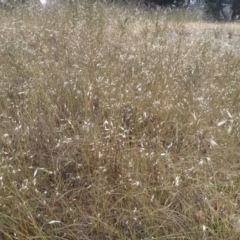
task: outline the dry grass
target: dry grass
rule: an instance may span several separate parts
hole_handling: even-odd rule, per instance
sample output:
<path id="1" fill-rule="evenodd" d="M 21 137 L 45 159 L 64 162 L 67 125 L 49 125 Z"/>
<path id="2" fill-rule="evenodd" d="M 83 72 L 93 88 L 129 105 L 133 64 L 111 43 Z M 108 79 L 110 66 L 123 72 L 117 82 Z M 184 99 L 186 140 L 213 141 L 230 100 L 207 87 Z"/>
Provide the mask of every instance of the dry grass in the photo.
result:
<path id="1" fill-rule="evenodd" d="M 10 11 L 1 11 L 0 16 L 1 27 L 0 32 L 0 105 L 1 109 L 0 136 L 1 153 L 0 172 L 0 239 L 6 239 L 145 239 L 240 239 L 240 197 L 239 193 L 240 145 L 240 87 L 239 26 L 235 24 L 215 24 L 200 22 L 178 22 L 170 20 L 161 12 L 128 9 L 117 6 L 83 2 L 73 9 L 62 6 L 41 9 L 14 9 Z"/>

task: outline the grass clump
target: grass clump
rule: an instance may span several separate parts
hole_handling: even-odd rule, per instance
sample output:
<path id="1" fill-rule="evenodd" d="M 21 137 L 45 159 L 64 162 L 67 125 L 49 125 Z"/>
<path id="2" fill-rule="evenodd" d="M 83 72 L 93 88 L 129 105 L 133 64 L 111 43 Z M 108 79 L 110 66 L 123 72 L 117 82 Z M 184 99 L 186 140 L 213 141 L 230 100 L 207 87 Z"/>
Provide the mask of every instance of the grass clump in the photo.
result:
<path id="1" fill-rule="evenodd" d="M 0 66 L 1 147 L 0 178 L 0 239 L 194 239 L 239 239 L 239 149 L 240 143 L 239 108 L 239 30 L 236 24 L 215 24 L 200 22 L 175 22 L 161 14 L 111 5 L 83 1 L 73 8 L 62 5 L 55 5 L 40 9 L 17 8 L 1 13 L 0 47 L 1 51 Z"/>

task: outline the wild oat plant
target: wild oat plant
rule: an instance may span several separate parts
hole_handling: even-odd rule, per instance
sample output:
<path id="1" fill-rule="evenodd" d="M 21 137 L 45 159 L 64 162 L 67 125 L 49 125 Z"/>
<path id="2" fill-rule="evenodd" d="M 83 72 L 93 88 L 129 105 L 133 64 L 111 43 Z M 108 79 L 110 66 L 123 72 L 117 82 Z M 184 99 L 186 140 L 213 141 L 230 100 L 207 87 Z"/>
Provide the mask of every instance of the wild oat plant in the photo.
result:
<path id="1" fill-rule="evenodd" d="M 219 24 L 200 21 L 183 21 L 168 17 L 168 12 L 161 10 L 150 10 L 86 1 L 72 7 L 57 4 L 46 7 L 29 7 L 0 10 L 0 147 L 0 239 L 7 240 L 43 239 L 56 240 L 129 239 L 133 240 L 168 239 L 240 239 L 240 233 L 240 36 L 240 28 L 237 23 Z"/>

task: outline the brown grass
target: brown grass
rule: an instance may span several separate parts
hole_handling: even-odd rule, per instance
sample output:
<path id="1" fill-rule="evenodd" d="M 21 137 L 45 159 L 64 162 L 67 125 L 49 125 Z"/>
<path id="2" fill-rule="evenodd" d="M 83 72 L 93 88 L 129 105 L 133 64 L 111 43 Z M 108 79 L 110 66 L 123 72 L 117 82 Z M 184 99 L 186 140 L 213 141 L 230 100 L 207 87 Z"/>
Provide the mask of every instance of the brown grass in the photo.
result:
<path id="1" fill-rule="evenodd" d="M 168 239 L 240 239 L 239 185 L 240 131 L 239 121 L 240 105 L 240 87 L 239 26 L 235 24 L 216 24 L 199 21 L 191 22 L 170 20 L 161 12 L 153 12 L 140 9 L 136 10 L 106 4 L 81 2 L 75 9 L 57 5 L 43 9 L 25 9 L 17 8 L 10 11 L 1 11 L 0 48 L 0 105 L 1 109 L 0 136 L 1 153 L 0 172 L 0 239 L 7 239 Z"/>

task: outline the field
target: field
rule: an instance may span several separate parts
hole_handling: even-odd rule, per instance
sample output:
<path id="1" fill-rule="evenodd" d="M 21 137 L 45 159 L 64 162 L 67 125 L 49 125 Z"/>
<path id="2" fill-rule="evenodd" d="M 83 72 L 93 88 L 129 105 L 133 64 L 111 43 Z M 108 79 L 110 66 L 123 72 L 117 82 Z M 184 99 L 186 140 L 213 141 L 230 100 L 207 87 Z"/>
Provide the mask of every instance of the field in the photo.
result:
<path id="1" fill-rule="evenodd" d="M 183 11 L 150 10 L 89 1 L 83 1 L 76 6 L 53 5 L 45 8 L 34 7 L 0 10 L 0 148 L 0 240 L 20 239 L 63 240 L 85 240 L 126 239 L 132 240 L 169 239 L 214 239 L 235 240 L 240 239 L 240 50 L 240 23 L 212 23 L 184 15 Z"/>

